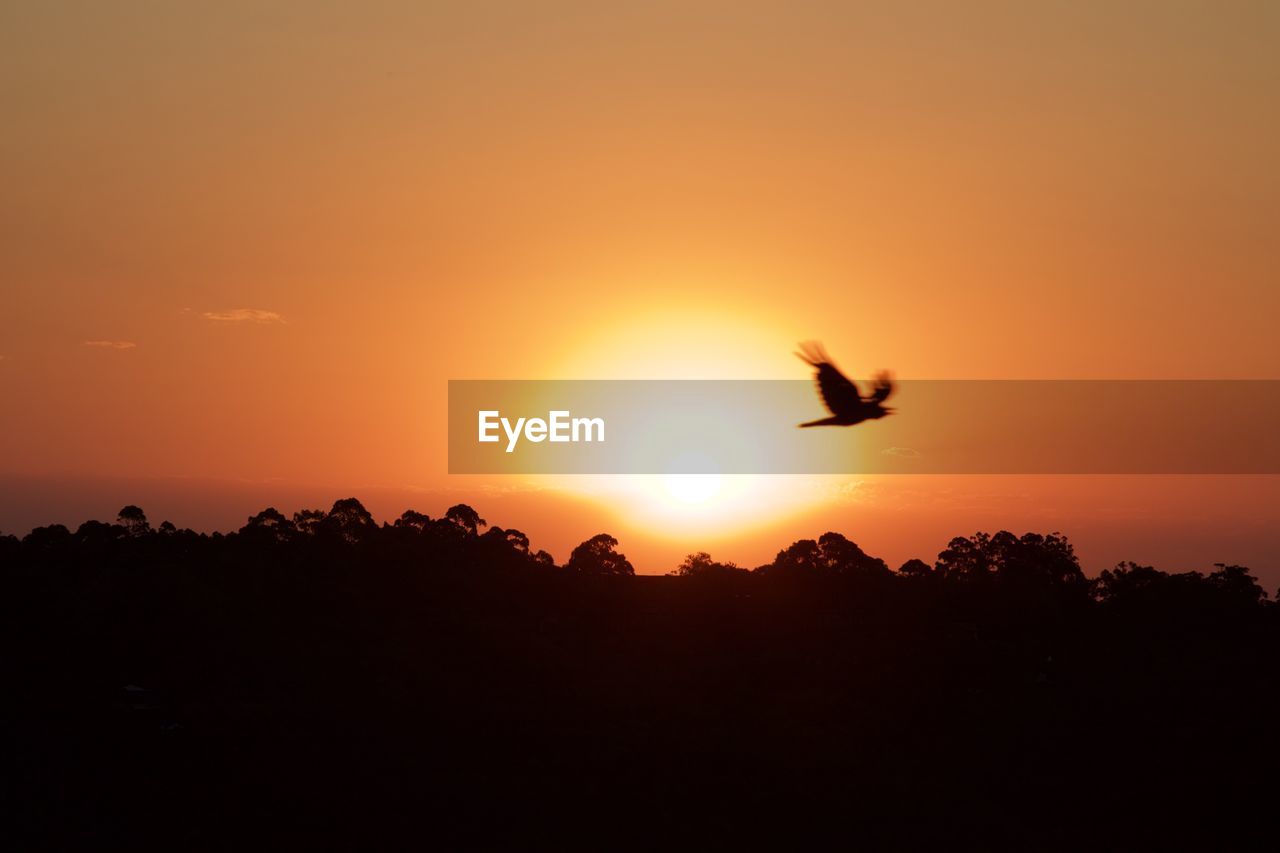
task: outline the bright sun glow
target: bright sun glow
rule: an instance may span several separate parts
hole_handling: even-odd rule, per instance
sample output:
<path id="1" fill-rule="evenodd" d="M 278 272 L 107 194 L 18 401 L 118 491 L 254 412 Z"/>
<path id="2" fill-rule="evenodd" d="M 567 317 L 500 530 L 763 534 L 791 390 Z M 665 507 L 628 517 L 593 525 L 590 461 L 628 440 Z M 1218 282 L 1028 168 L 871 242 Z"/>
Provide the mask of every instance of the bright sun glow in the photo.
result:
<path id="1" fill-rule="evenodd" d="M 553 375 L 574 378 L 688 379 L 693 378 L 748 379 L 802 378 L 806 373 L 790 355 L 798 333 L 778 323 L 776 317 L 766 324 L 751 316 L 735 316 L 718 305 L 701 310 L 691 307 L 676 319 L 667 312 L 633 315 L 625 326 L 580 341 Z M 589 495 L 612 508 L 628 523 L 670 537 L 730 535 L 763 523 L 774 522 L 807 509 L 825 496 L 814 477 L 676 473 L 683 469 L 707 469 L 706 461 L 678 458 L 671 458 L 669 472 L 649 475 L 581 476 L 539 478 L 549 486 L 574 493 Z M 726 424 L 726 435 L 736 425 Z M 728 447 L 729 459 L 736 447 Z"/>
<path id="2" fill-rule="evenodd" d="M 688 505 L 701 505 L 715 499 L 721 489 L 721 476 L 714 474 L 706 475 L 669 475 L 663 478 L 663 485 L 668 495 L 677 502 Z"/>
<path id="3" fill-rule="evenodd" d="M 830 489 L 818 478 L 801 475 L 674 475 L 581 475 L 569 477 L 548 476 L 533 479 L 543 485 L 590 497 L 613 509 L 624 523 L 645 529 L 654 535 L 680 539 L 693 535 L 712 537 L 730 535 L 763 523 L 775 522 L 800 512 L 829 497 Z"/>

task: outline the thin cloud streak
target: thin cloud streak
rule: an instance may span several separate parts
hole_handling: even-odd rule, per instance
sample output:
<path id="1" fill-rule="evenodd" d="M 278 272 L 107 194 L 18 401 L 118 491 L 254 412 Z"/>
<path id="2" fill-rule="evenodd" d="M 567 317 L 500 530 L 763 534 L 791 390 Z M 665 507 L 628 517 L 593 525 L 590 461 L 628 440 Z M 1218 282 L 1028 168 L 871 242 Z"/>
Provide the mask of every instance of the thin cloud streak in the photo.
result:
<path id="1" fill-rule="evenodd" d="M 202 313 L 203 318 L 212 322 L 225 323 L 253 323 L 264 324 L 285 322 L 282 316 L 277 312 L 260 309 L 246 308 L 239 308 L 226 311 L 207 311 Z"/>
<path id="2" fill-rule="evenodd" d="M 83 346 L 103 349 L 128 350 L 136 348 L 137 344 L 131 341 L 117 340 L 87 340 L 82 343 Z"/>

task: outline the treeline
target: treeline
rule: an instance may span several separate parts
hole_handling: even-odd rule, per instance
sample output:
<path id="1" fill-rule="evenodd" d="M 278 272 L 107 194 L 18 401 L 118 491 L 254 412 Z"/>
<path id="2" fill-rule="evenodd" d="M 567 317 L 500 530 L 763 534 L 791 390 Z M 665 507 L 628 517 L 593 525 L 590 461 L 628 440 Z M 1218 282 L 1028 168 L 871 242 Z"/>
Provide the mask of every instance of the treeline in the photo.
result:
<path id="1" fill-rule="evenodd" d="M 491 526 L 470 505 L 456 504 L 438 518 L 408 509 L 392 522 L 379 525 L 358 499 L 337 500 L 329 511 L 306 509 L 287 516 L 272 507 L 260 511 L 235 533 L 199 533 L 164 522 L 153 528 L 141 507 L 124 506 L 113 523 L 89 520 L 73 532 L 61 524 L 35 528 L 24 537 L 0 535 L 0 561 L 13 567 L 37 568 L 124 557 L 133 560 L 232 557 L 295 561 L 419 561 L 440 569 L 484 573 L 536 572 L 585 577 L 628 577 L 636 573 L 614 537 L 600 533 L 577 546 L 562 566 L 545 550 L 533 550 L 527 535 L 516 529 Z M 750 569 L 714 560 L 707 552 L 692 553 L 668 575 L 699 580 L 744 578 L 751 575 L 779 578 L 839 578 L 866 583 L 896 581 L 984 589 L 1002 593 L 1034 593 L 1128 605 L 1140 600 L 1187 606 L 1216 602 L 1245 606 L 1270 605 L 1267 594 L 1246 567 L 1218 563 L 1208 575 L 1197 571 L 1171 573 L 1126 561 L 1090 580 L 1083 572 L 1068 539 L 1059 533 L 1017 535 L 1002 531 L 954 538 L 932 563 L 912 558 L 894 570 L 838 532 L 828 532 L 815 540 L 801 540 L 780 551 L 772 562 Z"/>
<path id="2" fill-rule="evenodd" d="M 766 565 L 749 570 L 693 553 L 668 576 L 638 576 L 612 536 L 592 536 L 559 564 L 519 531 L 492 526 L 464 504 L 436 518 L 410 511 L 383 525 L 350 498 L 326 511 L 260 512 L 233 534 L 205 534 L 149 523 L 141 509 L 126 506 L 116 520 L 0 538 L 0 749 L 0 814 L 12 849 L 307 850 L 561 848 L 825 848 L 1018 850 L 1273 849 L 1275 772 L 1280 758 L 1280 611 L 1241 566 L 1172 574 L 1132 563 L 1086 578 L 1066 536 L 1001 532 L 954 539 L 935 559 L 890 567 L 837 532 L 790 544 Z"/>

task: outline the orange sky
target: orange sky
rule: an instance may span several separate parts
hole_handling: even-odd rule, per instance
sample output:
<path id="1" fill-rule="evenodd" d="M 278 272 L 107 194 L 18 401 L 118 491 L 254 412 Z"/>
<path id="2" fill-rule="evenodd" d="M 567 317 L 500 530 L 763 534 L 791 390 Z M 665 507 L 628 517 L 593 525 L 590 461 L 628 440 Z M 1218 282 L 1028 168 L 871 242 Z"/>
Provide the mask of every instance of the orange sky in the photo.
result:
<path id="1" fill-rule="evenodd" d="M 7 3 L 0 11 L 0 85 L 6 116 L 0 139 L 0 478 L 0 530 L 113 513 L 122 494 L 155 494 L 151 514 L 200 527 L 231 526 L 264 504 L 382 494 L 388 514 L 412 505 L 433 513 L 462 498 L 561 557 L 606 523 L 644 570 L 668 570 L 692 546 L 754 564 L 794 538 L 834 527 L 886 557 L 932 556 L 950 535 L 992 526 L 1062 528 L 1100 568 L 1115 560 L 1249 560 L 1280 577 L 1275 478 L 1220 480 L 945 478 L 795 486 L 746 530 L 718 518 L 683 526 L 673 541 L 660 489 L 624 500 L 568 485 L 447 477 L 443 409 L 448 378 L 799 377 L 805 370 L 789 353 L 797 340 L 817 338 L 853 373 L 889 366 L 907 378 L 1280 378 L 1280 254 L 1273 224 L 1280 220 L 1280 7 L 1273 3 L 844 3 L 396 3 L 79 4 Z"/>

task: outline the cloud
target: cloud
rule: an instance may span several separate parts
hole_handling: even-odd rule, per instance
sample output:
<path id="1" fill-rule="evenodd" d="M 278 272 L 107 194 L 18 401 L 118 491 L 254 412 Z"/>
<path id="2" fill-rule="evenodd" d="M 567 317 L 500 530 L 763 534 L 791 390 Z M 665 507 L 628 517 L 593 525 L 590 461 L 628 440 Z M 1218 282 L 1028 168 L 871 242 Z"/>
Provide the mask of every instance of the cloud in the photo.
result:
<path id="1" fill-rule="evenodd" d="M 88 340 L 83 342 L 82 346 L 106 349 L 127 350 L 136 348 L 137 344 L 131 341 L 117 340 Z"/>
<path id="2" fill-rule="evenodd" d="M 882 454 L 901 458 L 914 459 L 918 459 L 922 458 L 922 454 L 917 450 L 911 448 L 899 447 L 891 447 L 881 451 Z"/>
<path id="3" fill-rule="evenodd" d="M 282 316 L 276 312 L 261 309 L 245 308 L 239 308 L 226 311 L 206 311 L 201 314 L 207 320 L 222 323 L 255 323 L 264 324 L 285 322 Z"/>
<path id="4" fill-rule="evenodd" d="M 860 479 L 827 484 L 826 489 L 828 499 L 837 501 L 861 503 L 868 499 L 868 484 Z"/>

